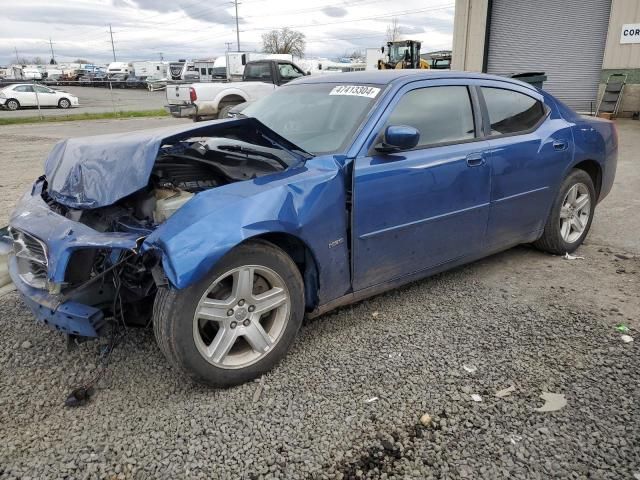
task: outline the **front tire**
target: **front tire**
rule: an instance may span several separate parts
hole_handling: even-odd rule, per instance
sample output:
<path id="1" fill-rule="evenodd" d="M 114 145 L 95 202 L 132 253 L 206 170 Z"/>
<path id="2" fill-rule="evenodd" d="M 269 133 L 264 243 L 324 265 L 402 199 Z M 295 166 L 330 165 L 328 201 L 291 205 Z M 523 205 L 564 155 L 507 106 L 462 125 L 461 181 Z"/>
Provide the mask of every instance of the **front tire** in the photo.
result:
<path id="1" fill-rule="evenodd" d="M 59 100 L 58 105 L 59 108 L 66 109 L 70 108 L 71 104 L 71 103 L 68 99 L 64 98 L 63 98 Z"/>
<path id="2" fill-rule="evenodd" d="M 542 236 L 534 244 L 538 249 L 554 254 L 560 255 L 573 252 L 582 244 L 590 229 L 596 203 L 596 192 L 591 178 L 584 170 L 574 169 L 564 180 L 555 199 Z"/>
<path id="3" fill-rule="evenodd" d="M 299 330 L 304 314 L 304 293 L 302 277 L 296 265 L 286 253 L 268 242 L 256 241 L 240 245 L 224 257 L 203 279 L 184 289 L 160 288 L 154 306 L 154 332 L 159 347 L 171 364 L 182 370 L 198 382 L 212 386 L 225 387 L 240 384 L 255 378 L 273 368 L 285 355 Z"/>
<path id="4" fill-rule="evenodd" d="M 12 111 L 18 110 L 20 107 L 18 100 L 14 99 L 8 99 L 5 105 L 8 109 Z"/>

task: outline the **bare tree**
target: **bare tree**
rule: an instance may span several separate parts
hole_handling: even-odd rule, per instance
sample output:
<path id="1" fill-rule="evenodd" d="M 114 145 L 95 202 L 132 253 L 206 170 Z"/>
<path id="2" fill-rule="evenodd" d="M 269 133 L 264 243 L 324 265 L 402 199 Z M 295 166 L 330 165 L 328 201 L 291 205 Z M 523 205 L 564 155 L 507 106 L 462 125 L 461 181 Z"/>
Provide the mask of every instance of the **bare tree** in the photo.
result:
<path id="1" fill-rule="evenodd" d="M 32 59 L 32 63 L 37 65 L 41 65 L 45 63 L 45 62 L 42 58 L 42 57 L 37 56 Z"/>
<path id="2" fill-rule="evenodd" d="M 303 57 L 306 45 L 305 35 L 302 33 L 285 27 L 280 30 L 273 30 L 262 35 L 263 48 L 263 52 L 267 53 L 288 54 L 298 57 Z"/>
<path id="3" fill-rule="evenodd" d="M 71 63 L 88 64 L 92 63 L 85 59 L 82 59 L 78 58 L 80 59 L 76 59 Z"/>
<path id="4" fill-rule="evenodd" d="M 353 50 L 346 50 L 343 56 L 343 57 L 348 58 L 364 58 L 366 55 L 364 50 L 362 49 L 355 49 Z"/>
<path id="5" fill-rule="evenodd" d="M 400 40 L 401 30 L 398 19 L 394 17 L 387 26 L 386 35 L 387 42 L 392 42 Z"/>

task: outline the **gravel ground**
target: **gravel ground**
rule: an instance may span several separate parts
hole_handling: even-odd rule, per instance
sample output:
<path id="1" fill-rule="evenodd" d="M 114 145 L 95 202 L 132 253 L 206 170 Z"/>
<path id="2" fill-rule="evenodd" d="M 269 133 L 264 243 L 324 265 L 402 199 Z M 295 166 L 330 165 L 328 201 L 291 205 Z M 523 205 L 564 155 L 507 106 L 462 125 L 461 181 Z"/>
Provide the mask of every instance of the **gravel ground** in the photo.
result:
<path id="1" fill-rule="evenodd" d="M 94 398 L 86 406 L 69 410 L 62 405 L 71 388 L 94 375 L 100 346 L 95 342 L 84 343 L 67 352 L 62 336 L 35 325 L 16 293 L 0 299 L 0 478 L 461 478 L 633 478 L 640 473 L 640 373 L 638 369 L 640 333 L 640 250 L 633 217 L 616 216 L 637 204 L 638 178 L 633 153 L 640 144 L 637 122 L 620 122 L 623 149 L 615 192 L 599 207 L 590 240 L 577 253 L 586 258 L 572 261 L 520 247 L 305 323 L 291 352 L 277 368 L 257 381 L 227 390 L 211 390 L 192 384 L 170 369 L 156 347 L 150 331 L 132 329 L 114 351 L 107 376 L 99 382 Z M 6 198 L 30 182 L 41 152 L 64 132 L 52 128 L 35 132 L 6 131 L 4 150 L 19 151 L 18 137 L 30 135 L 23 167 L 16 165 L 14 155 L 0 157 L 3 210 L 11 207 Z M 568 404 L 556 412 L 538 412 L 543 391 L 563 395 Z M 625 344 L 614 327 L 623 322 L 637 341 Z M 140 123 L 104 123 L 102 129 L 136 128 Z M 495 393 L 512 386 L 512 394 L 499 399 Z"/>

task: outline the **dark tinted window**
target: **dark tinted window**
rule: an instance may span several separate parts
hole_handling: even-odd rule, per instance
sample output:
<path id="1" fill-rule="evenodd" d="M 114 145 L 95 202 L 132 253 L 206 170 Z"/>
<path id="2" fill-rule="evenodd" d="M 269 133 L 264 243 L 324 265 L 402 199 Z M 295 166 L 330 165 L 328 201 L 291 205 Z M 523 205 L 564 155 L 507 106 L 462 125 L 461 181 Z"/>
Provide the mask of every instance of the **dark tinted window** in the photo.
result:
<path id="1" fill-rule="evenodd" d="M 491 135 L 507 134 L 521 132 L 528 130 L 534 127 L 545 114 L 544 108 L 542 103 L 529 96 L 513 91 L 498 88 L 482 87 L 482 92 L 486 102 L 491 126 Z"/>
<path id="2" fill-rule="evenodd" d="M 14 87 L 14 90 L 18 92 L 34 92 L 33 86 L 29 85 L 22 85 L 20 86 Z"/>
<path id="3" fill-rule="evenodd" d="M 246 79 L 260 80 L 264 79 L 267 80 L 271 79 L 271 63 L 259 63 L 257 64 L 246 64 L 244 72 Z"/>
<path id="4" fill-rule="evenodd" d="M 413 90 L 405 94 L 395 108 L 386 125 L 407 125 L 416 128 L 420 133 L 420 138 L 418 146 L 423 146 L 447 142 L 460 141 L 474 138 L 474 121 L 469 93 L 466 86 L 445 86 L 441 87 L 432 87 Z"/>

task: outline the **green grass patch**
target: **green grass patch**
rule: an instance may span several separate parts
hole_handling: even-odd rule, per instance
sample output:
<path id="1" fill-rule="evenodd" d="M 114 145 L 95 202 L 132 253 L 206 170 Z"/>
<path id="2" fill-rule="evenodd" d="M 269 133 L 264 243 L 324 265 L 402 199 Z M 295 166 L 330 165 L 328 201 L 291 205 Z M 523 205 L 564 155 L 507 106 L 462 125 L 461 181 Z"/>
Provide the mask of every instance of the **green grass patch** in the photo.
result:
<path id="1" fill-rule="evenodd" d="M 30 124 L 31 123 L 76 121 L 81 120 L 119 119 L 126 118 L 153 117 L 159 117 L 168 116 L 168 113 L 163 109 L 155 110 L 133 111 L 93 113 L 72 113 L 65 115 L 45 116 L 41 120 L 39 116 L 25 117 L 0 118 L 0 125 Z"/>

